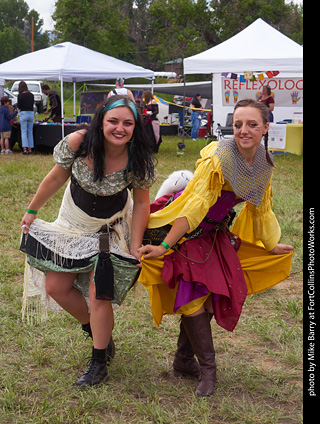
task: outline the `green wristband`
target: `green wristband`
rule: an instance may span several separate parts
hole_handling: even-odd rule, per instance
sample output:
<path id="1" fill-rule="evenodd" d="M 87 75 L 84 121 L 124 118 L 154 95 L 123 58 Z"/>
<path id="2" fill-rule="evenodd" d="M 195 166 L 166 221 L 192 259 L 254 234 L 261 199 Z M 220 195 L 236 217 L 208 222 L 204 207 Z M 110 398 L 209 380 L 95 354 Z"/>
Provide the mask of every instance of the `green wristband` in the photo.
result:
<path id="1" fill-rule="evenodd" d="M 34 214 L 32 215 L 37 215 L 38 211 L 37 211 L 27 208 L 27 213 Z"/>
<path id="2" fill-rule="evenodd" d="M 166 249 L 167 252 L 170 248 L 170 247 L 165 241 L 163 241 L 162 240 L 161 245 L 163 245 Z"/>

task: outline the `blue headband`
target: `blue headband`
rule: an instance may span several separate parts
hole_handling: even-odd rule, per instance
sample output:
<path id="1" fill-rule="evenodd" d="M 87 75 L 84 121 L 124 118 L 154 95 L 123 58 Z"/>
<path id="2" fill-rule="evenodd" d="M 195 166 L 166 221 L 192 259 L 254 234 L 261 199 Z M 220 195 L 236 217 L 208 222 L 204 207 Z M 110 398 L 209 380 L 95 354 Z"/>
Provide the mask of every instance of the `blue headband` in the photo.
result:
<path id="1" fill-rule="evenodd" d="M 125 103 L 124 99 L 119 99 L 104 108 L 103 113 L 106 113 L 107 111 L 117 107 L 124 106 L 125 106 L 129 107 L 132 111 L 134 115 L 136 122 L 138 118 L 138 115 L 136 107 L 134 103 L 129 99 L 128 100 L 128 104 Z"/>

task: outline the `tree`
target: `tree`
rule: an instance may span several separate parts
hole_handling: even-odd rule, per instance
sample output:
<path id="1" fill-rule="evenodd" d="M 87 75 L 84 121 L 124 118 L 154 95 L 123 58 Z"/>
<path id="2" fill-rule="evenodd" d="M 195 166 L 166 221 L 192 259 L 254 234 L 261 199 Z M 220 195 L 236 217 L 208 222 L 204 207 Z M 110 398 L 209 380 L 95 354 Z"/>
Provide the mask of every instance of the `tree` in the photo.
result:
<path id="1" fill-rule="evenodd" d="M 233 36 L 245 28 L 257 19 L 262 17 L 264 21 L 292 39 L 298 43 L 302 43 L 302 10 L 296 5 L 292 3 L 286 5 L 285 0 L 211 0 L 210 4 L 213 10 L 220 28 L 218 32 L 221 43 L 222 42 Z"/>
<path id="2" fill-rule="evenodd" d="M 56 22 L 55 27 L 59 41 L 69 41 L 118 58 L 125 58 L 129 51 L 134 49 L 134 45 L 128 36 L 129 32 L 129 19 L 126 15 L 126 0 L 114 0 L 110 1 L 100 0 L 58 0 L 56 3 L 56 8 L 52 18 Z"/>
<path id="3" fill-rule="evenodd" d="M 0 62 L 4 62 L 31 51 L 31 41 L 32 19 L 33 17 L 34 33 L 34 50 L 44 48 L 49 45 L 49 36 L 47 32 L 41 33 L 41 28 L 43 25 L 43 20 L 39 18 L 39 13 L 33 9 L 29 12 L 29 7 L 24 0 L 0 0 L 0 8 L 1 12 L 0 17 L 0 38 L 1 42 L 0 57 Z"/>
<path id="4" fill-rule="evenodd" d="M 29 8 L 27 4 L 24 0 L 0 0 L 0 8 L 1 12 L 0 17 L 0 31 L 4 31 L 4 29 L 9 28 L 17 28 L 22 34 L 24 31 L 24 26 L 25 18 L 28 14 Z"/>
<path id="5" fill-rule="evenodd" d="M 163 62 L 192 55 L 204 50 L 208 47 L 207 40 L 215 40 L 215 26 L 213 22 L 212 12 L 205 0 L 155 0 L 150 6 L 150 25 L 153 33 L 152 42 L 149 48 L 149 55 L 150 59 L 158 58 Z"/>
<path id="6" fill-rule="evenodd" d="M 156 70 L 161 69 L 166 61 L 182 58 L 199 53 L 220 43 L 238 33 L 261 16 L 268 23 L 297 42 L 302 44 L 302 9 L 292 3 L 286 5 L 285 0 L 56 0 L 56 7 L 53 17 L 58 41 L 70 41 L 135 64 Z"/>
<path id="7" fill-rule="evenodd" d="M 24 54 L 28 51 L 28 44 L 25 40 L 23 34 L 22 36 L 17 28 L 6 28 L 2 31 L 0 31 L 0 43 L 1 47 L 0 50 L 0 63 L 2 63 Z"/>

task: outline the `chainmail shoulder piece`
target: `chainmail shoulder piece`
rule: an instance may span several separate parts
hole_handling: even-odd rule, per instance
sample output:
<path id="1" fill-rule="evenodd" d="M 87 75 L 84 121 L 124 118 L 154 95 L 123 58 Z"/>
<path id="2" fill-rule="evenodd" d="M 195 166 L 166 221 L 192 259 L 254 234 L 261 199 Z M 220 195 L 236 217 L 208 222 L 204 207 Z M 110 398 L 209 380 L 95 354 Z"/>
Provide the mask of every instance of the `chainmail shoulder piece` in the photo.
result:
<path id="1" fill-rule="evenodd" d="M 237 196 L 250 203 L 257 206 L 261 203 L 273 172 L 273 167 L 267 162 L 265 148 L 261 143 L 256 153 L 252 166 L 249 165 L 240 153 L 237 147 L 235 140 L 222 140 L 219 144 L 215 153 L 219 158 L 221 165 L 223 177 L 231 186 Z"/>

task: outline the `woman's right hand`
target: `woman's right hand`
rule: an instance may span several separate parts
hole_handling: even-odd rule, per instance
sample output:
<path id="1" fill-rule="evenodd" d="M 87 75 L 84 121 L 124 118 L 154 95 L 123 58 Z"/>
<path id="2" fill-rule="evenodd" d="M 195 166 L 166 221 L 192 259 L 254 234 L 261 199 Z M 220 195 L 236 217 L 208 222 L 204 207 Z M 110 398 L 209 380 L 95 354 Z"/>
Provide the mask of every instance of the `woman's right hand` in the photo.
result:
<path id="1" fill-rule="evenodd" d="M 36 215 L 26 212 L 21 222 L 20 227 L 20 231 L 23 231 L 24 234 L 27 234 L 31 225 L 33 222 L 37 217 Z"/>

